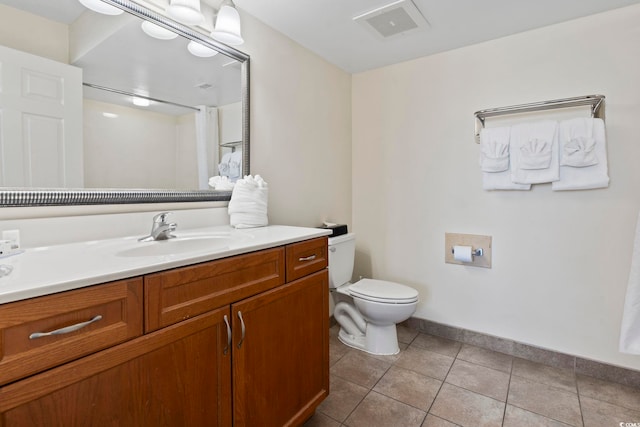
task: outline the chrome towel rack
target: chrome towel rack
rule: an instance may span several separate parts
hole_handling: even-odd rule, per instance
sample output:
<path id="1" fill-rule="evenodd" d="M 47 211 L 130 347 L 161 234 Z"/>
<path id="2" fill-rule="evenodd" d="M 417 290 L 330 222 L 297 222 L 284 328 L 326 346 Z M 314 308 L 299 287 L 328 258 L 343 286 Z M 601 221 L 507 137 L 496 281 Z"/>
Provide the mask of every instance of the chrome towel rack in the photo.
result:
<path id="1" fill-rule="evenodd" d="M 503 107 L 480 110 L 474 113 L 475 117 L 475 139 L 476 143 L 480 143 L 480 132 L 483 127 L 484 129 L 486 118 L 521 113 L 573 107 L 588 105 L 591 107 L 591 117 L 605 119 L 605 95 L 587 95 L 578 97 L 560 99 Z"/>

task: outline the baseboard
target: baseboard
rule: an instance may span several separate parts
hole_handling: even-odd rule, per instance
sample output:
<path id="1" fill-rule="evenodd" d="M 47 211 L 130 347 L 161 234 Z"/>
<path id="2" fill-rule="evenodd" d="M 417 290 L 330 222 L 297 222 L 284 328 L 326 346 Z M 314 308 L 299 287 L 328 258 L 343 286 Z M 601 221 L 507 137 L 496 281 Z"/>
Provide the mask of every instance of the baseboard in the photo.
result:
<path id="1" fill-rule="evenodd" d="M 488 349 L 550 366 L 573 369 L 575 374 L 585 375 L 633 387 L 640 388 L 640 371 L 630 369 L 591 360 L 522 343 L 516 341 L 442 324 L 427 320 L 412 317 L 402 324 L 412 329 L 429 334 Z"/>

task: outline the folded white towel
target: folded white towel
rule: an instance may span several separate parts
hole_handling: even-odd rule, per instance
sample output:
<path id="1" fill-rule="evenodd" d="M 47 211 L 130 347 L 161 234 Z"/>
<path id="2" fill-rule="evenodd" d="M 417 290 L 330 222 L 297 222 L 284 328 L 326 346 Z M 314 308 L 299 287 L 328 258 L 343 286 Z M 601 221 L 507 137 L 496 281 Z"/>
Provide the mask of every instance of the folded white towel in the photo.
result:
<path id="1" fill-rule="evenodd" d="M 228 175 L 230 180 L 235 182 L 238 179 L 242 177 L 242 150 L 235 150 L 231 155 L 228 162 L 229 166 L 229 171 Z"/>
<path id="2" fill-rule="evenodd" d="M 608 187 L 609 181 L 607 161 L 607 154 L 605 125 L 602 119 L 578 118 L 560 122 L 559 128 L 559 136 L 562 160 L 560 168 L 560 180 L 552 184 L 552 191 L 593 189 Z"/>
<path id="3" fill-rule="evenodd" d="M 230 171 L 230 167 L 229 163 L 231 158 L 232 153 L 228 153 L 224 154 L 219 164 L 218 165 L 218 171 L 221 176 L 229 176 Z"/>
<path id="4" fill-rule="evenodd" d="M 231 197 L 228 207 L 228 212 L 230 216 L 230 225 L 236 228 L 248 228 L 259 227 L 268 225 L 267 209 L 268 199 L 268 184 L 258 175 L 253 176 L 249 175 L 236 182 Z"/>
<path id="5" fill-rule="evenodd" d="M 209 179 L 209 184 L 214 190 L 223 191 L 229 191 L 233 190 L 234 184 L 235 183 L 231 182 L 227 176 L 214 176 Z"/>
<path id="6" fill-rule="evenodd" d="M 480 162 L 481 168 L 483 172 L 491 172 L 493 173 L 505 171 L 509 168 L 509 137 L 510 129 L 507 127 L 498 127 L 496 128 L 483 128 L 480 133 L 480 152 L 481 150 Z"/>
<path id="7" fill-rule="evenodd" d="M 511 178 L 513 182 L 523 184 L 531 184 L 553 182 L 559 180 L 559 162 L 557 128 L 557 121 L 546 120 L 538 122 L 518 124 L 511 127 L 510 144 L 511 161 L 510 162 Z"/>
<path id="8" fill-rule="evenodd" d="M 619 348 L 620 352 L 635 354 L 640 354 L 640 215 L 636 226 L 633 250 L 624 306 L 619 343 Z"/>
<path id="9" fill-rule="evenodd" d="M 480 143 L 481 147 L 480 160 L 481 169 L 483 173 L 483 189 L 488 191 L 493 190 L 530 190 L 531 184 L 517 184 L 512 182 L 509 170 L 509 149 L 510 127 L 497 127 L 495 128 L 483 128 L 480 133 Z"/>

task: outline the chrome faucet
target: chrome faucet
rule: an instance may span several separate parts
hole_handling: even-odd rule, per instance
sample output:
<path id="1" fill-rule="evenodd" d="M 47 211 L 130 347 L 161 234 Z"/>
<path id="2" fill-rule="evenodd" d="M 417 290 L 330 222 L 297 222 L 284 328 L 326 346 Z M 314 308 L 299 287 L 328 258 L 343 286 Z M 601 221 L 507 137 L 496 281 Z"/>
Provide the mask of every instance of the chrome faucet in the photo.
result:
<path id="1" fill-rule="evenodd" d="M 152 227 L 150 235 L 140 238 L 139 241 L 165 240 L 177 237 L 174 235 L 170 233 L 175 231 L 177 227 L 177 223 L 167 223 L 166 221 L 167 217 L 172 213 L 169 212 L 164 212 L 153 216 L 153 222 Z"/>

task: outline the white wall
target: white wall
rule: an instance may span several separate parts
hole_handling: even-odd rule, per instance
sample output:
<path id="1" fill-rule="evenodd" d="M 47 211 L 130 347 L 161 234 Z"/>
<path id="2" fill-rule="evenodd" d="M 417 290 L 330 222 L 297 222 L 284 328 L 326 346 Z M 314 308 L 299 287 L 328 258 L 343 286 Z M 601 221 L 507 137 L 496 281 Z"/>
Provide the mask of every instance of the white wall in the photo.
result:
<path id="1" fill-rule="evenodd" d="M 640 205 L 640 142 L 637 125 L 640 112 L 640 6 L 633 6 L 359 74 L 353 76 L 353 221 L 357 239 L 357 274 L 398 281 L 418 288 L 421 300 L 415 316 L 625 367 L 640 368 L 640 357 L 618 354 L 617 345 L 636 219 Z M 610 182 L 609 189 L 553 193 L 549 184 L 536 186 L 529 192 L 483 192 L 478 162 L 479 146 L 473 140 L 475 110 L 588 94 L 605 94 Z M 487 269 L 444 264 L 444 232 L 493 235 L 493 269 Z"/>
<path id="2" fill-rule="evenodd" d="M 85 188 L 153 188 L 157 189 L 176 188 L 176 151 L 179 117 L 85 99 L 83 107 Z M 116 118 L 104 117 L 103 112 L 117 114 Z M 197 188 L 197 180 L 195 185 L 189 188 Z"/>
<path id="3" fill-rule="evenodd" d="M 269 185 L 269 219 L 270 223 L 307 226 L 318 226 L 325 220 L 351 224 L 351 75 L 330 64 L 249 15 L 241 14 L 243 35 L 247 43 L 239 48 L 251 55 L 251 128 L 251 174 L 261 174 Z"/>

